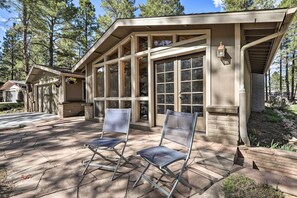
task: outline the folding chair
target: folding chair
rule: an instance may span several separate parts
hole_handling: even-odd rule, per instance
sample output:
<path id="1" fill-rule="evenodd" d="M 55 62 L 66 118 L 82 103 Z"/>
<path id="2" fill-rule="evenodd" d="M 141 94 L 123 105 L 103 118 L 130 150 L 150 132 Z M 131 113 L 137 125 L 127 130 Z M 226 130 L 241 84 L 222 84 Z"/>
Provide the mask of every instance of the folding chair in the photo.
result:
<path id="1" fill-rule="evenodd" d="M 83 162 L 83 165 L 87 167 L 85 169 L 82 175 L 85 175 L 89 166 L 95 166 L 102 169 L 113 170 L 112 180 L 113 180 L 118 169 L 120 165 L 122 159 L 127 163 L 129 163 L 127 159 L 123 155 L 128 139 L 130 121 L 131 109 L 106 109 L 105 115 L 101 137 L 86 144 L 85 146 L 93 152 L 93 154 L 90 160 Z M 104 160 L 114 165 L 107 165 L 95 163 L 93 162 L 96 154 L 100 156 Z M 119 157 L 114 159 L 108 156 L 104 156 L 101 151 L 103 150 L 106 151 L 112 151 Z M 126 136 L 121 138 L 117 137 L 104 137 L 108 133 L 113 133 L 113 135 L 122 136 Z M 120 150 L 117 146 L 120 144 L 124 144 Z"/>
<path id="2" fill-rule="evenodd" d="M 190 114 L 191 113 L 175 112 L 167 109 L 167 112 L 160 141 L 159 146 L 152 147 L 141 150 L 136 153 L 148 163 L 132 187 L 134 188 L 140 180 L 142 178 L 149 182 L 152 186 L 156 188 L 169 197 L 171 197 L 179 181 L 180 182 L 187 187 L 191 188 L 190 184 L 182 179 L 182 175 L 186 168 L 191 153 L 196 124 L 197 117 L 198 113 Z M 173 186 L 170 192 L 168 192 L 163 188 L 149 178 L 145 173 L 151 165 L 155 166 L 163 173 L 161 177 L 165 175 L 170 176 L 174 178 L 173 182 L 174 182 Z M 163 139 L 167 140 L 171 143 L 176 143 L 176 144 L 184 146 L 186 151 L 184 152 L 172 149 L 162 145 L 164 144 Z M 181 169 L 176 173 L 169 169 L 169 166 L 183 159 L 183 163 Z"/>

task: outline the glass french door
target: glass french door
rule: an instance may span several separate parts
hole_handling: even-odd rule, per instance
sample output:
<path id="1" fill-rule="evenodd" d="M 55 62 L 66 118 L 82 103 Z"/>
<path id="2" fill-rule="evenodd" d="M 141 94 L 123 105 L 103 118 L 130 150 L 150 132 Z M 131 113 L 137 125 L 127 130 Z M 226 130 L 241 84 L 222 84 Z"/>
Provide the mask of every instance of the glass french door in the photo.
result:
<path id="1" fill-rule="evenodd" d="M 204 72 L 204 58 L 205 52 L 202 53 L 185 56 L 172 59 L 168 59 L 155 62 L 155 72 L 156 94 L 156 125 L 161 126 L 164 121 L 167 108 L 168 109 L 181 112 L 187 112 L 191 113 L 198 112 L 198 119 L 196 129 L 200 131 L 205 131 L 205 110 L 204 106 L 205 102 L 205 96 L 204 92 L 205 88 L 204 81 L 205 77 Z"/>

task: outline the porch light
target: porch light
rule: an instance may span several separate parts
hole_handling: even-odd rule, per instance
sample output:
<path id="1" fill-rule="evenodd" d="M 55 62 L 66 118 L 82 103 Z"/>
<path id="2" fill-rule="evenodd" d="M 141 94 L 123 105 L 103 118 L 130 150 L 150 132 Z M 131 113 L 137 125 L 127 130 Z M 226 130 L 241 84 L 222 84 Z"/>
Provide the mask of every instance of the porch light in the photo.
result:
<path id="1" fill-rule="evenodd" d="M 225 56 L 225 47 L 222 43 L 221 41 L 219 47 L 218 45 L 217 53 L 217 57 L 220 58 L 224 58 Z"/>

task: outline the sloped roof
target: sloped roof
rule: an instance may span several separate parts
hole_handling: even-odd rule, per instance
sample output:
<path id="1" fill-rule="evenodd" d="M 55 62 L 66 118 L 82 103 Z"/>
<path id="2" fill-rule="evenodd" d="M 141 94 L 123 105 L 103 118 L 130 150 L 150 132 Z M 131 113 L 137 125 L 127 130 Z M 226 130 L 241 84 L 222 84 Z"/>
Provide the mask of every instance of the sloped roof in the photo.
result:
<path id="1" fill-rule="evenodd" d="M 18 81 L 12 80 L 8 80 L 8 81 L 4 83 L 0 89 L 1 90 L 7 90 L 11 88 L 11 87 L 15 85 L 20 87 L 22 88 L 23 86 L 27 86 L 26 85 L 25 81 Z"/>
<path id="2" fill-rule="evenodd" d="M 40 78 L 41 74 L 45 73 L 49 73 L 55 76 L 71 76 L 80 78 L 84 78 L 84 74 L 77 72 L 72 72 L 69 68 L 63 67 L 51 67 L 43 65 L 39 65 L 35 64 L 30 70 L 30 71 L 26 79 L 26 82 L 32 82 Z"/>
<path id="3" fill-rule="evenodd" d="M 72 71 L 80 71 L 88 64 L 114 46 L 121 40 L 133 32 L 172 30 L 181 30 L 186 28 L 198 28 L 202 25 L 227 24 L 242 24 L 246 26 L 242 34 L 245 44 L 259 38 L 281 30 L 281 29 L 286 31 L 296 11 L 296 7 L 292 9 L 282 9 L 262 10 L 231 12 L 201 13 L 203 14 L 192 14 L 176 16 L 154 17 L 144 18 L 122 19 L 116 20 L 104 34 L 94 44 L 89 50 L 72 69 Z M 270 65 L 272 59 L 283 35 L 280 35 L 278 38 L 274 39 L 269 42 L 265 43 L 261 46 L 256 46 L 249 50 L 249 59 L 255 64 L 261 64 L 260 70 L 255 72 L 262 73 L 268 65 Z M 264 52 L 259 58 L 257 51 Z M 258 47 L 259 49 L 253 50 Z"/>

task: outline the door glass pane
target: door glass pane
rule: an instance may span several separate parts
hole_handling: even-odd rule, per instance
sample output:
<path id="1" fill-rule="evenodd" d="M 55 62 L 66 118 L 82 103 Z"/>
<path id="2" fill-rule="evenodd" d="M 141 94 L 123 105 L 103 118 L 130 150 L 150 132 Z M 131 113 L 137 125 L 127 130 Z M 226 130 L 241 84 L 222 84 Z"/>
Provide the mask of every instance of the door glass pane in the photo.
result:
<path id="1" fill-rule="evenodd" d="M 165 99 L 165 96 L 163 95 L 157 95 L 157 103 L 164 103 Z"/>
<path id="2" fill-rule="evenodd" d="M 166 97 L 166 104 L 174 104 L 174 94 L 167 94 Z"/>
<path id="3" fill-rule="evenodd" d="M 157 93 L 164 93 L 164 84 L 158 84 L 157 87 Z"/>
<path id="4" fill-rule="evenodd" d="M 164 82 L 164 73 L 159 73 L 161 74 L 157 74 L 157 83 L 160 83 Z"/>
<path id="5" fill-rule="evenodd" d="M 191 71 L 189 70 L 185 70 L 187 71 L 181 71 L 181 79 L 182 81 L 191 80 Z"/>
<path id="6" fill-rule="evenodd" d="M 191 94 L 181 94 L 181 104 L 191 104 Z"/>
<path id="7" fill-rule="evenodd" d="M 126 56 L 131 54 L 131 41 L 128 41 L 127 43 L 122 46 L 122 54 L 123 52 L 122 56 Z"/>
<path id="8" fill-rule="evenodd" d="M 203 104 L 203 94 L 201 93 L 196 93 L 198 94 L 193 94 L 192 103 L 195 104 Z"/>
<path id="9" fill-rule="evenodd" d="M 189 69 L 191 67 L 191 63 L 190 59 L 183 59 L 185 60 L 181 60 L 181 69 Z"/>
<path id="10" fill-rule="evenodd" d="M 157 66 L 157 72 L 159 73 L 160 72 L 164 72 L 164 64 L 162 63 L 158 63 L 160 64 L 157 64 L 156 68 Z"/>
<path id="11" fill-rule="evenodd" d="M 191 92 L 191 82 L 181 82 L 181 92 Z"/>
<path id="12" fill-rule="evenodd" d="M 181 112 L 191 113 L 191 106 L 186 106 L 182 105 L 181 108 Z"/>
<path id="13" fill-rule="evenodd" d="M 105 84 L 104 77 L 104 69 L 105 68 L 101 67 L 97 69 L 97 97 L 104 97 L 104 82 Z"/>
<path id="14" fill-rule="evenodd" d="M 169 83 L 167 84 L 166 85 L 166 93 L 174 93 L 174 83 Z"/>
<path id="15" fill-rule="evenodd" d="M 122 108 L 131 108 L 131 101 L 123 101 L 122 104 Z"/>
<path id="16" fill-rule="evenodd" d="M 119 94 L 118 89 L 118 65 L 116 64 L 112 65 L 110 65 L 109 68 L 109 76 L 110 74 L 109 86 L 110 90 L 109 95 L 111 97 L 118 97 Z"/>
<path id="17" fill-rule="evenodd" d="M 203 107 L 201 106 L 194 106 L 192 107 L 193 109 L 193 113 L 196 112 L 198 112 L 198 117 L 203 117 Z"/>
<path id="18" fill-rule="evenodd" d="M 174 69 L 174 65 L 173 61 L 169 61 L 171 62 L 166 62 L 165 65 L 166 71 L 173 71 Z"/>
<path id="19" fill-rule="evenodd" d="M 168 73 L 166 73 L 166 82 L 173 82 L 174 80 L 174 73 L 172 72 Z"/>
<path id="20" fill-rule="evenodd" d="M 165 114 L 165 106 L 163 105 L 157 105 L 157 113 L 160 114 Z"/>
<path id="21" fill-rule="evenodd" d="M 196 57 L 198 58 L 193 58 L 192 61 L 193 61 L 192 66 L 194 68 L 199 67 L 203 67 L 203 57 Z"/>
<path id="22" fill-rule="evenodd" d="M 194 80 L 203 79 L 203 69 L 201 68 L 197 69 L 193 69 L 192 72 L 192 79 Z"/>
<path id="23" fill-rule="evenodd" d="M 168 109 L 174 111 L 174 105 L 166 105 L 166 111 Z"/>
<path id="24" fill-rule="evenodd" d="M 192 91 L 195 92 L 203 92 L 203 81 L 193 81 L 192 84 Z"/>

